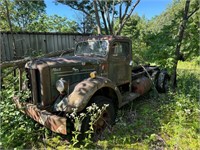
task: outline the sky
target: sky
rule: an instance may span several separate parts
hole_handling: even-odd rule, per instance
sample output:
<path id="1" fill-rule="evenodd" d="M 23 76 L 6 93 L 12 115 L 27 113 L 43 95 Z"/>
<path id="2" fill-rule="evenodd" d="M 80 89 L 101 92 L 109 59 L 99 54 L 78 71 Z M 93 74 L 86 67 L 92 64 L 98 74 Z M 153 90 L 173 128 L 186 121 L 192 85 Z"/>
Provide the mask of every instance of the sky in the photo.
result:
<path id="1" fill-rule="evenodd" d="M 147 19 L 151 19 L 151 18 L 156 16 L 160 14 L 171 4 L 173 0 L 141 0 L 137 7 L 136 8 L 133 13 L 138 13 L 140 17 L 141 16 L 145 16 Z M 45 0 L 46 6 L 47 6 L 46 11 L 48 15 L 52 15 L 56 14 L 63 17 L 67 17 L 67 19 L 72 20 L 77 20 L 79 15 L 79 12 L 72 9 L 65 5 L 61 4 L 57 4 L 56 6 L 55 2 L 54 4 L 55 0 Z"/>

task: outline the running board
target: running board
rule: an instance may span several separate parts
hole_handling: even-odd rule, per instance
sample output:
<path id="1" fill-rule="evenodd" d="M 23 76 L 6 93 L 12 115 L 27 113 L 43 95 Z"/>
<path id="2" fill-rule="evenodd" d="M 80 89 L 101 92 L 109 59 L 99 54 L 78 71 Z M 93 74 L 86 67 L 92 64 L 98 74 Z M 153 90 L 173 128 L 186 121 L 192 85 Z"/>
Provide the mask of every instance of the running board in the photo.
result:
<path id="1" fill-rule="evenodd" d="M 123 99 L 122 106 L 130 102 L 131 101 L 132 101 L 140 96 L 140 94 L 136 93 L 126 93 L 123 95 Z"/>

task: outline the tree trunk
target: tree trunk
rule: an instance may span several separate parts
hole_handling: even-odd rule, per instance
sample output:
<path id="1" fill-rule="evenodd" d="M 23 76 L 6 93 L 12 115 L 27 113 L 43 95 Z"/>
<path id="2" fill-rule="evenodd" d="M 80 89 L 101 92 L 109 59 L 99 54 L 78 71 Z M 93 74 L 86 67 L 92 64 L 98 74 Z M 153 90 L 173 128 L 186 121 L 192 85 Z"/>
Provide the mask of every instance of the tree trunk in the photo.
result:
<path id="1" fill-rule="evenodd" d="M 102 18 L 104 23 L 105 29 L 106 34 L 108 35 L 109 34 L 106 21 L 105 18 L 104 13 L 105 12 L 101 11 Z"/>
<path id="2" fill-rule="evenodd" d="M 172 88 L 174 91 L 177 85 L 177 67 L 180 56 L 180 50 L 183 38 L 186 25 L 186 24 L 188 20 L 188 13 L 190 2 L 190 0 L 186 0 L 184 12 L 183 19 L 179 27 L 179 30 L 177 35 L 178 39 L 176 46 L 175 53 L 175 58 L 173 66 L 172 82 Z"/>
<path id="3" fill-rule="evenodd" d="M 9 25 L 12 38 L 13 42 L 12 45 L 13 43 L 13 51 L 14 57 L 15 59 L 17 55 L 16 50 L 16 44 L 15 39 L 13 33 L 12 24 L 10 18 L 10 14 L 8 6 L 8 4 L 7 0 L 5 0 L 6 8 L 6 12 L 7 18 Z"/>
<path id="4" fill-rule="evenodd" d="M 105 28 L 105 32 L 108 36 L 109 33 L 106 20 L 105 17 L 105 10 L 100 1 L 98 0 L 97 1 L 100 8 L 101 16 L 103 20 L 103 23 Z"/>
<path id="5" fill-rule="evenodd" d="M 102 34 L 100 22 L 100 18 L 99 17 L 97 5 L 96 0 L 93 1 L 93 2 L 95 14 L 96 19 L 97 23 L 97 28 L 98 34 Z"/>

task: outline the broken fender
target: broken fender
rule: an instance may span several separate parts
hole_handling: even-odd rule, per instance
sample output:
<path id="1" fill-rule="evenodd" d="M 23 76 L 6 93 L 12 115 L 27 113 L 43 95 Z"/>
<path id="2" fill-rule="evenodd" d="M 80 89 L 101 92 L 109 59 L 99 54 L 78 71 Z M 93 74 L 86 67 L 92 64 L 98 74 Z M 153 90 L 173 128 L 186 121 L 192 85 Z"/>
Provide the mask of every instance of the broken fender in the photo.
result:
<path id="1" fill-rule="evenodd" d="M 72 112 L 72 108 L 77 108 L 78 110 L 78 112 L 84 109 L 87 105 L 92 96 L 100 89 L 104 87 L 106 87 L 110 88 L 114 90 L 117 96 L 119 101 L 122 99 L 120 92 L 116 85 L 115 85 L 108 79 L 104 77 L 98 77 L 94 78 L 89 78 L 84 80 L 76 85 L 72 93 L 68 96 L 64 97 L 64 98 L 59 100 L 58 98 L 54 104 L 54 111 L 59 111 Z"/>

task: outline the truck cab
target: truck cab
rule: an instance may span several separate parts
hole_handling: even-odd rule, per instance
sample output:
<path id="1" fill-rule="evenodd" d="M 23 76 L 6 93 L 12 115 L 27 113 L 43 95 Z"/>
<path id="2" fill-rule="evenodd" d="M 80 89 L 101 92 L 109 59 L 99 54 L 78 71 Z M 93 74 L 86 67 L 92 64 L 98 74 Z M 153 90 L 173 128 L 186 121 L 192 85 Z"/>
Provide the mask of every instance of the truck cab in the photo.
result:
<path id="1" fill-rule="evenodd" d="M 108 124 L 114 124 L 117 110 L 124 105 L 149 91 L 153 85 L 160 92 L 166 92 L 168 84 L 169 76 L 166 71 L 162 71 L 156 66 L 145 65 L 137 66 L 133 66 L 132 49 L 132 44 L 130 39 L 126 37 L 116 36 L 99 36 L 92 36 L 81 39 L 77 42 L 73 56 L 66 56 L 50 58 L 44 58 L 31 61 L 26 64 L 27 86 L 31 92 L 31 97 L 24 102 L 22 102 L 19 98 L 14 100 L 19 108 L 23 108 L 22 111 L 31 117 L 36 121 L 55 132 L 62 134 L 67 134 L 67 128 L 68 120 L 64 114 L 68 114 L 73 112 L 74 108 L 80 113 L 85 111 L 87 107 L 94 103 L 101 108 L 106 103 L 108 107 L 95 123 L 94 128 L 97 133 L 101 132 L 106 128 Z M 83 132 L 87 130 L 89 122 L 89 120 L 85 119 L 81 129 Z"/>

